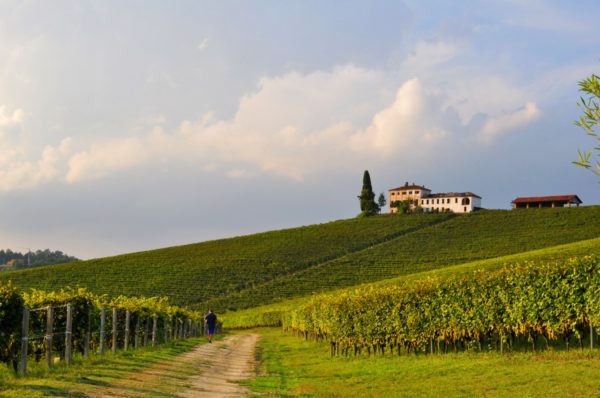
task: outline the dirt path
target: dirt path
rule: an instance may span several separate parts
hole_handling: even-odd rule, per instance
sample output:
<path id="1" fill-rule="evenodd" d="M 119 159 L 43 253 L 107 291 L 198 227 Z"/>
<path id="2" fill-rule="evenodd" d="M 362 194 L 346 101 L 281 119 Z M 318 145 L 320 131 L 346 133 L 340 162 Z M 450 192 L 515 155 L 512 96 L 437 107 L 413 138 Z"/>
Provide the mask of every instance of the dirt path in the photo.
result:
<path id="1" fill-rule="evenodd" d="M 222 340 L 211 344 L 205 344 L 198 347 L 193 351 L 185 355 L 201 359 L 198 369 L 200 374 L 192 379 L 192 388 L 179 395 L 183 398 L 193 398 L 200 397 L 204 398 L 237 397 L 245 397 L 248 392 L 246 388 L 234 382 L 252 378 L 255 364 L 255 349 L 259 336 L 255 334 L 229 336 Z"/>
<path id="2" fill-rule="evenodd" d="M 223 339 L 210 344 L 206 343 L 196 346 L 193 350 L 168 361 L 161 361 L 140 372 L 130 374 L 127 378 L 114 381 L 110 383 L 94 383 L 100 385 L 85 394 L 91 398 L 121 398 L 163 396 L 186 398 L 200 398 L 243 397 L 248 396 L 248 389 L 235 383 L 253 377 L 255 366 L 255 349 L 259 336 L 255 334 L 241 334 L 228 336 Z"/>

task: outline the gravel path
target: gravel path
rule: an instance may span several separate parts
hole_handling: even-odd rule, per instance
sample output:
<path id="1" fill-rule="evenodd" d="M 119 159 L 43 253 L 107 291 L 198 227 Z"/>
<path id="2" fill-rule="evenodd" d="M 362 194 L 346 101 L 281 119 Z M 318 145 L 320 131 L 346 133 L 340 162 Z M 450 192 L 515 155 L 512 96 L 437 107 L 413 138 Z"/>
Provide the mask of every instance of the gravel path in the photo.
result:
<path id="1" fill-rule="evenodd" d="M 191 380 L 192 384 L 190 389 L 180 394 L 181 398 L 194 398 L 199 397 L 206 398 L 239 397 L 247 396 L 248 390 L 235 382 L 248 379 L 254 375 L 255 361 L 255 349 L 259 336 L 255 334 L 246 334 L 229 336 L 220 341 L 199 346 L 191 352 L 184 355 L 194 360 L 201 359 L 198 366 L 199 374 Z"/>

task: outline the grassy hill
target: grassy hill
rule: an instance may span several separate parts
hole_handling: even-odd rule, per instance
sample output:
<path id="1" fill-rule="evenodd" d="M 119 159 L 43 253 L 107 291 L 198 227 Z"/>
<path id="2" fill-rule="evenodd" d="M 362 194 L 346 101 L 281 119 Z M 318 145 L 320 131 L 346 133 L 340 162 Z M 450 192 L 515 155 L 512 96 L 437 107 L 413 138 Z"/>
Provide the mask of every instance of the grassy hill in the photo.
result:
<path id="1" fill-rule="evenodd" d="M 85 261 L 74 264 L 64 264 L 36 269 L 4 273 L 0 275 L 0 280 L 12 280 L 15 285 L 26 288 L 30 287 L 51 290 L 67 286 L 78 286 L 85 287 L 96 293 L 112 295 L 168 295 L 175 304 L 184 305 L 198 304 L 214 298 L 226 296 L 264 282 L 309 268 L 335 258 L 379 244 L 425 227 L 451 219 L 454 215 L 440 214 L 436 215 L 418 215 L 414 217 L 395 217 L 391 215 L 338 221 L 322 224 L 256 234 L 233 238 Z"/>
<path id="2" fill-rule="evenodd" d="M 211 305 L 220 310 L 247 308 L 309 294 L 416 273 L 479 260 L 483 260 L 600 237 L 600 206 L 576 208 L 483 211 L 461 216 L 437 214 L 410 215 L 384 215 L 370 218 L 354 219 L 169 248 L 30 270 L 11 272 L 0 275 L 1 280 L 12 279 L 17 286 L 54 289 L 66 286 L 84 286 L 97 293 L 139 295 L 167 295 L 178 305 Z"/>

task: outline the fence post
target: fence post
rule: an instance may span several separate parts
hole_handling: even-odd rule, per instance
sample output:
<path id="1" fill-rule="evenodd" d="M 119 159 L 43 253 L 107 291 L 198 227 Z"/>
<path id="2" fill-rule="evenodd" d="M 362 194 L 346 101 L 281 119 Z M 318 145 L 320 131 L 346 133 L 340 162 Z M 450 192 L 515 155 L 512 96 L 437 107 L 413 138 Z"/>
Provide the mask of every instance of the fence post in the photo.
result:
<path id="1" fill-rule="evenodd" d="M 46 330 L 45 341 L 46 345 L 45 350 L 46 360 L 46 364 L 49 369 L 52 363 L 52 352 L 53 330 L 53 308 L 50 304 L 47 308 Z"/>
<path id="2" fill-rule="evenodd" d="M 27 372 L 27 362 L 28 346 L 29 324 L 29 308 L 26 304 L 23 308 L 22 326 L 21 341 L 21 350 L 20 373 L 21 375 L 25 375 Z"/>
<path id="3" fill-rule="evenodd" d="M 169 315 L 169 339 L 170 341 L 174 340 L 173 323 L 173 315 Z"/>
<path id="4" fill-rule="evenodd" d="M 72 359 L 72 304 L 67 302 L 67 317 L 66 321 L 65 340 L 65 362 L 67 366 L 71 365 Z"/>
<path id="5" fill-rule="evenodd" d="M 138 313 L 136 317 L 135 331 L 134 342 L 134 349 L 136 349 L 136 351 L 139 347 L 139 342 L 140 322 L 140 314 Z"/>
<path id="6" fill-rule="evenodd" d="M 163 316 L 164 338 L 164 342 L 167 343 L 168 343 L 169 339 L 168 340 L 169 335 L 168 328 L 168 320 L 166 316 L 164 318 Z"/>
<path id="7" fill-rule="evenodd" d="M 590 322 L 590 327 L 589 325 L 590 331 L 590 350 L 593 350 L 593 326 L 591 320 Z"/>
<path id="8" fill-rule="evenodd" d="M 117 349 L 117 330 L 118 312 L 117 308 L 113 308 L 112 311 L 112 353 L 115 354 Z"/>
<path id="9" fill-rule="evenodd" d="M 150 318 L 148 317 L 146 318 L 145 327 L 143 343 L 143 346 L 146 347 L 148 342 L 148 338 L 150 325 Z"/>
<path id="10" fill-rule="evenodd" d="M 129 350 L 128 349 L 129 344 L 130 326 L 130 309 L 126 310 L 125 329 L 124 348 L 125 351 Z"/>
<path id="11" fill-rule="evenodd" d="M 102 355 L 104 354 L 105 334 L 106 312 L 106 308 L 104 305 L 101 309 L 100 329 L 99 354 Z"/>
<path id="12" fill-rule="evenodd" d="M 84 353 L 83 351 L 84 358 L 88 358 L 89 357 L 89 353 L 91 336 L 91 309 L 88 303 L 87 307 L 88 315 L 86 332 L 84 340 Z"/>
<path id="13" fill-rule="evenodd" d="M 152 347 L 155 347 L 157 343 L 157 317 L 155 314 L 153 317 L 152 336 Z"/>

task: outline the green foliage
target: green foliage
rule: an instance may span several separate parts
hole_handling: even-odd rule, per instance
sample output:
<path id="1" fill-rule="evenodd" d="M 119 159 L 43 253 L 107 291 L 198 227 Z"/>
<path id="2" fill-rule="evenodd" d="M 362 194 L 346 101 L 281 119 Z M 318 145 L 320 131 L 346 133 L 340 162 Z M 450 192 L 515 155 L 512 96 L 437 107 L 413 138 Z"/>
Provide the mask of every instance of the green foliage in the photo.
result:
<path id="1" fill-rule="evenodd" d="M 600 326 L 600 256 L 589 256 L 564 262 L 548 263 L 528 263 L 494 272 L 478 272 L 444 280 L 428 279 L 408 284 L 378 288 L 368 287 L 341 294 L 316 296 L 305 305 L 283 318 L 283 327 L 339 344 L 343 351 L 351 347 L 355 350 L 374 347 L 377 351 L 386 347 L 411 350 L 431 350 L 434 341 L 465 347 L 481 345 L 483 338 L 494 344 L 507 336 L 513 339 L 520 337 L 535 344 L 536 335 L 548 341 L 563 339 L 568 342 L 572 337 L 583 338 L 590 325 Z"/>
<path id="2" fill-rule="evenodd" d="M 358 196 L 360 203 L 361 214 L 365 216 L 371 216 L 379 213 L 380 209 L 378 205 L 375 201 L 375 195 L 373 191 L 370 176 L 368 170 L 365 170 L 363 176 L 363 184 L 360 196 Z"/>
<path id="3" fill-rule="evenodd" d="M 5 264 L 14 262 L 14 267 L 18 269 L 29 267 L 35 267 L 53 264 L 65 263 L 69 262 L 80 261 L 76 258 L 65 254 L 61 251 L 52 251 L 48 249 L 35 251 L 26 253 L 14 252 L 9 249 L 5 250 L 0 250 L 0 264 Z"/>
<path id="4" fill-rule="evenodd" d="M 411 213 L 411 201 L 409 200 L 400 200 L 396 201 L 392 201 L 390 205 L 393 208 L 395 208 L 398 214 L 407 214 Z"/>
<path id="5" fill-rule="evenodd" d="M 386 206 L 387 202 L 387 201 L 383 193 L 383 192 L 379 195 L 378 199 L 378 203 L 379 212 Z"/>
<path id="6" fill-rule="evenodd" d="M 579 151 L 579 160 L 572 163 L 590 170 L 600 177 L 600 161 L 593 161 L 593 156 L 596 152 L 596 157 L 600 159 L 600 136 L 597 130 L 600 125 L 600 79 L 597 75 L 593 74 L 591 76 L 579 82 L 580 91 L 586 95 L 581 97 L 577 104 L 583 113 L 575 123 L 584 130 L 586 134 L 596 140 L 596 145 L 592 150 L 586 151 Z"/>
<path id="7" fill-rule="evenodd" d="M 21 321 L 23 310 L 23 299 L 9 282 L 8 284 L 0 284 L 0 362 L 12 365 L 14 370 L 17 370 L 18 351 L 21 335 Z"/>

